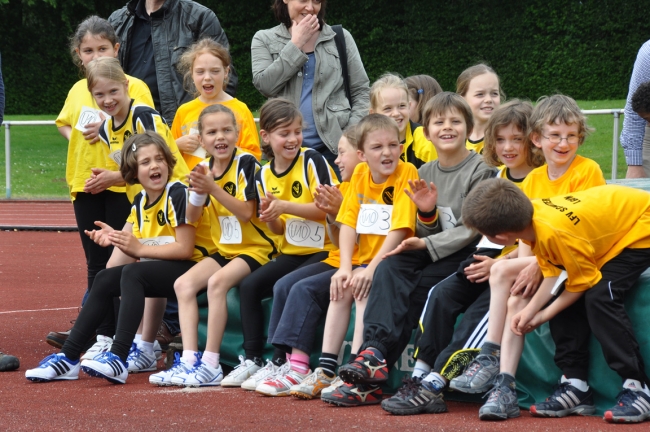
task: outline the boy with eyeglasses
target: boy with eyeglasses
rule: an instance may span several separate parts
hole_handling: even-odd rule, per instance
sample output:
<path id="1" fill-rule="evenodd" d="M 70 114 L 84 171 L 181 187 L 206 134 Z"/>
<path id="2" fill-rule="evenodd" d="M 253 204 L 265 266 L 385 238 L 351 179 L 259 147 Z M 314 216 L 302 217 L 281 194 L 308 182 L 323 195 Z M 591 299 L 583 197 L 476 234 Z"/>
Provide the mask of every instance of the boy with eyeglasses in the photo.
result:
<path id="1" fill-rule="evenodd" d="M 488 327 L 500 326 L 502 330 L 495 332 L 502 335 L 501 340 L 486 340 L 479 354 L 462 375 L 452 380 L 449 387 L 458 391 L 469 393 L 482 393 L 492 388 L 489 399 L 479 411 L 479 418 L 483 420 L 501 420 L 520 416 L 515 388 L 515 375 L 524 345 L 524 337 L 510 331 L 510 319 L 528 305 L 540 285 L 542 274 L 540 267 L 529 245 L 520 242 L 516 258 L 503 261 L 491 269 L 490 285 L 493 290 L 516 292 L 508 298 L 507 303 L 495 306 L 491 303 Z M 599 166 L 595 161 L 575 154 L 589 132 L 585 117 L 573 99 L 563 95 L 553 95 L 539 100 L 531 116 L 531 140 L 544 154 L 547 164 L 535 169 L 528 174 L 521 189 L 529 199 L 547 198 L 585 190 L 595 186 L 605 185 L 605 179 Z M 557 389 L 546 401 L 531 407 L 532 415 L 547 417 L 561 417 L 571 414 L 592 414 L 595 410 L 592 393 L 587 383 L 589 353 L 588 348 L 589 337 L 591 333 L 584 308 L 578 311 L 562 311 L 550 324 L 551 335 L 556 345 L 555 363 L 562 370 L 563 376 Z"/>

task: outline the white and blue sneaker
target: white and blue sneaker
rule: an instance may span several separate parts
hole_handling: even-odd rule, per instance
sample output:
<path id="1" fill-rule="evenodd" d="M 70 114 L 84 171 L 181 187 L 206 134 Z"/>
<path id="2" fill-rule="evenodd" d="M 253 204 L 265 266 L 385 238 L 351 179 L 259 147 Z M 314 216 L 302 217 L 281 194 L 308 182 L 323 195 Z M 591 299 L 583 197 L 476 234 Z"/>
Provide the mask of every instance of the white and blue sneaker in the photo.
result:
<path id="1" fill-rule="evenodd" d="M 47 357 L 40 362 L 38 367 L 33 369 L 27 370 L 25 374 L 26 378 L 34 382 L 46 382 L 58 380 L 77 380 L 78 378 L 80 368 L 80 364 L 79 360 L 74 362 L 66 358 L 62 352 L 58 354 L 53 354 Z"/>
<path id="2" fill-rule="evenodd" d="M 223 372 L 221 367 L 219 364 L 215 369 L 202 361 L 195 365 L 194 368 L 189 372 L 181 385 L 188 387 L 220 386 L 223 377 Z M 172 382 L 175 382 L 175 378 L 172 378 Z"/>
<path id="3" fill-rule="evenodd" d="M 101 335 L 97 335 L 96 341 L 86 352 L 82 357 L 81 355 L 81 360 L 90 360 L 99 354 L 104 353 L 110 351 L 113 341 L 111 337 Z"/>
<path id="4" fill-rule="evenodd" d="M 181 355 L 180 363 L 183 367 L 179 366 L 176 372 L 169 379 L 170 383 L 164 385 L 169 385 L 184 386 L 186 380 L 193 371 L 201 362 L 201 353 L 197 352 L 194 358 L 194 362 L 190 364 L 184 361 Z M 174 367 L 171 368 L 174 369 Z"/>
<path id="5" fill-rule="evenodd" d="M 129 373 L 135 373 L 153 371 L 157 370 L 157 361 L 155 352 L 149 353 L 144 352 L 136 343 L 132 343 L 131 349 L 127 358 L 127 369 Z"/>
<path id="6" fill-rule="evenodd" d="M 156 360 L 160 360 L 163 358 L 162 349 L 160 343 L 157 341 L 159 340 L 154 340 L 153 345 L 153 349 L 156 356 Z"/>
<path id="7" fill-rule="evenodd" d="M 173 385 L 172 381 L 172 377 L 177 374 L 189 372 L 193 367 L 184 363 L 181 359 L 180 353 L 176 352 L 174 355 L 174 361 L 171 368 L 157 373 L 149 376 L 149 380 L 150 384 L 161 386 L 169 386 Z"/>
<path id="8" fill-rule="evenodd" d="M 81 361 L 81 369 L 90 376 L 104 378 L 112 383 L 119 384 L 125 384 L 128 374 L 127 365 L 116 355 L 110 352 L 106 352 L 98 355 L 94 359 L 88 360 Z"/>

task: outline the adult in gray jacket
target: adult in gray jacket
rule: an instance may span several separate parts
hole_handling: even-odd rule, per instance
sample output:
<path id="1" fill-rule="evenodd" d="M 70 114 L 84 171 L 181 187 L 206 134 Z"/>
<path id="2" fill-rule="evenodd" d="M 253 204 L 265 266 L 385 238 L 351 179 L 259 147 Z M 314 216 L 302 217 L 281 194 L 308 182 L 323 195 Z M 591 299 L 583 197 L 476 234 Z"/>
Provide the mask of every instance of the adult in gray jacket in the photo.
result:
<path id="1" fill-rule="evenodd" d="M 336 157 L 338 142 L 345 128 L 357 122 L 369 112 L 369 81 L 354 40 L 348 31 L 344 30 L 351 98 L 350 102 L 346 96 L 342 68 L 335 40 L 335 32 L 324 21 L 326 0 L 274 0 L 273 11 L 280 24 L 274 28 L 258 31 L 251 42 L 253 84 L 266 97 L 284 97 L 296 103 L 303 115 L 306 127 L 303 131 L 303 146 L 310 147 L 322 153 L 331 165 Z"/>
<path id="2" fill-rule="evenodd" d="M 176 68 L 180 58 L 189 46 L 203 38 L 209 37 L 225 47 L 229 46 L 227 37 L 213 11 L 200 4 L 190 0 L 130 0 L 124 7 L 112 13 L 108 20 L 115 30 L 120 42 L 119 59 L 126 73 L 143 80 L 149 87 L 152 94 L 156 110 L 160 112 L 170 125 L 173 120 L 177 109 L 180 105 L 193 99 L 183 86 L 183 78 Z M 238 79 L 236 72 L 231 63 L 228 86 L 226 92 L 235 97 Z"/>

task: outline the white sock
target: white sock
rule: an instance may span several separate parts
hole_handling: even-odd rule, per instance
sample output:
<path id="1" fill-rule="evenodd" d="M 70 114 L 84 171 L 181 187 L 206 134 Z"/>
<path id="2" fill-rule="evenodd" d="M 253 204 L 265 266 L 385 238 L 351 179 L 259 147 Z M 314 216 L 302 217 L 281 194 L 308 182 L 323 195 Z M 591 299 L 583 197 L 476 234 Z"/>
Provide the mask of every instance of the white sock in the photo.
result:
<path id="1" fill-rule="evenodd" d="M 587 382 L 579 379 L 575 379 L 575 378 L 571 379 L 565 378 L 567 377 L 563 375 L 561 379 L 561 383 L 568 382 L 574 387 L 583 392 L 586 392 L 589 388 L 589 386 Z"/>
<path id="2" fill-rule="evenodd" d="M 149 342 L 142 340 L 141 340 L 139 344 L 139 349 L 148 354 L 152 354 L 154 353 L 153 346 L 153 342 Z"/>
<path id="3" fill-rule="evenodd" d="M 447 384 L 447 380 L 438 373 L 436 372 L 431 372 L 422 380 L 425 381 L 433 383 L 435 388 L 445 389 L 443 388 L 445 388 Z"/>
<path id="4" fill-rule="evenodd" d="M 202 362 L 206 363 L 209 366 L 216 369 L 217 368 L 219 364 L 220 355 L 221 354 L 212 352 L 206 351 L 205 350 L 202 356 Z"/>
<path id="5" fill-rule="evenodd" d="M 140 334 L 136 334 L 133 341 L 134 342 L 138 345 L 139 345 L 142 339 L 142 335 Z"/>
<path id="6" fill-rule="evenodd" d="M 640 381 L 631 379 L 626 379 L 624 383 L 623 384 L 623 388 L 625 389 L 629 389 L 635 391 L 643 391 L 646 395 L 650 396 L 650 390 L 647 385 L 642 384 Z"/>
<path id="7" fill-rule="evenodd" d="M 412 377 L 414 378 L 419 377 L 419 378 L 423 378 L 429 374 L 431 370 L 431 366 L 430 366 L 426 363 L 420 360 L 417 360 L 412 373 Z"/>
<path id="8" fill-rule="evenodd" d="M 181 359 L 186 365 L 194 365 L 195 361 L 196 361 L 198 352 L 196 351 L 187 350 L 183 350 L 183 353 Z"/>

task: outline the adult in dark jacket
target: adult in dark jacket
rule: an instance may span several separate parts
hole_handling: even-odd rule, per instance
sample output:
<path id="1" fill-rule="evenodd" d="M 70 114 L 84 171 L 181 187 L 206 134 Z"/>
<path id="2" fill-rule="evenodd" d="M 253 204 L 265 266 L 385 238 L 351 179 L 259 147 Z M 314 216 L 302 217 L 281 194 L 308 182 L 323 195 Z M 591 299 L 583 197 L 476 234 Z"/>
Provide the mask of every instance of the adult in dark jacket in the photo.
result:
<path id="1" fill-rule="evenodd" d="M 155 107 L 170 125 L 179 106 L 193 99 L 183 85 L 183 78 L 176 68 L 182 55 L 190 45 L 203 38 L 208 37 L 229 48 L 228 39 L 213 11 L 195 1 L 187 0 L 130 0 L 124 7 L 112 13 L 108 20 L 114 28 L 120 41 L 119 59 L 126 73 L 141 79 L 149 86 L 154 100 Z M 231 63 L 227 93 L 235 97 L 238 79 L 235 69 Z"/>

